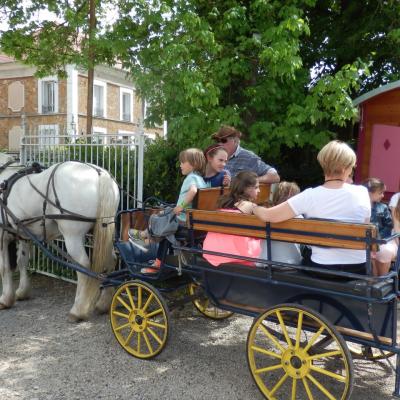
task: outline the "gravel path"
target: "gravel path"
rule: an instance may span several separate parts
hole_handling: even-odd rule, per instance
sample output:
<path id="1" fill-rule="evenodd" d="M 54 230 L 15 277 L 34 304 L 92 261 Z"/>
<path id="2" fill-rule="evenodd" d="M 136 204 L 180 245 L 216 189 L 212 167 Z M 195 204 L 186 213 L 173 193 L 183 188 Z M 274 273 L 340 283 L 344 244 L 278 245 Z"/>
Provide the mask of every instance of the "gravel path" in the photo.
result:
<path id="1" fill-rule="evenodd" d="M 106 399 L 137 400 L 180 399 L 263 400 L 262 396 L 254 384 L 247 367 L 245 348 L 247 333 L 252 319 L 239 316 L 220 322 L 208 320 L 198 315 L 189 304 L 184 310 L 172 313 L 170 322 L 172 327 L 170 340 L 164 351 L 155 359 L 150 361 L 141 361 L 124 352 L 114 338 L 107 315 L 95 316 L 89 321 L 77 324 L 67 322 L 67 314 L 72 304 L 75 289 L 74 285 L 35 274 L 33 278 L 33 295 L 31 300 L 19 303 L 11 310 L 0 311 L 0 400 L 82 400 Z M 380 400 L 391 399 L 394 386 L 394 376 L 386 362 L 372 363 L 356 360 L 354 366 L 356 380 L 351 400 Z"/>

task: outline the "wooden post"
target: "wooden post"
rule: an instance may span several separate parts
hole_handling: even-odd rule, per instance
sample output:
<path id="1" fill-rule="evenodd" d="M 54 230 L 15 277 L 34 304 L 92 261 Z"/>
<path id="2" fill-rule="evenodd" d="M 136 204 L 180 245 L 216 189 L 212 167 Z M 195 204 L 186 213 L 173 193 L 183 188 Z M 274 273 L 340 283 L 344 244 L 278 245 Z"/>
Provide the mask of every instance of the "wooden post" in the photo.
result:
<path id="1" fill-rule="evenodd" d="M 94 71 L 94 58 L 95 54 L 93 45 L 94 31 L 96 26 L 95 7 L 95 0 L 90 0 L 89 5 L 89 39 L 88 62 L 88 77 L 87 100 L 87 117 L 86 134 L 91 136 L 92 132 L 93 108 L 93 93 Z"/>

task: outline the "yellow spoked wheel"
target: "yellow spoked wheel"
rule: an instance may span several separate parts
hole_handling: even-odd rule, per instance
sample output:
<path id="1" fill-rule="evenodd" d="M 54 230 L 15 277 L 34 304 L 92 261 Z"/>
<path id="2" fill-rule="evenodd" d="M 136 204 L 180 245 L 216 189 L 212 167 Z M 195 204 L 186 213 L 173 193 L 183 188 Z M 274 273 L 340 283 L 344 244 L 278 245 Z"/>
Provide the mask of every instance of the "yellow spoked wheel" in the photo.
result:
<path id="1" fill-rule="evenodd" d="M 233 312 L 223 310 L 213 305 L 209 299 L 205 295 L 201 287 L 195 283 L 190 283 L 188 287 L 189 295 L 193 295 L 198 294 L 200 298 L 197 298 L 192 301 L 194 306 L 200 313 L 209 318 L 217 320 L 220 320 L 228 318 L 233 315 Z"/>
<path id="2" fill-rule="evenodd" d="M 163 349 L 167 342 L 169 331 L 169 314 L 167 306 L 165 302 L 157 290 L 147 283 L 140 281 L 131 281 L 121 285 L 114 294 L 110 310 L 110 319 L 113 332 L 117 340 L 126 351 L 137 358 L 148 359 L 158 355 Z"/>
<path id="3" fill-rule="evenodd" d="M 379 349 L 368 346 L 347 342 L 347 345 L 353 358 L 369 360 L 370 361 L 377 361 L 389 358 L 395 355 L 395 353 L 387 351 L 380 351 Z"/>
<path id="4" fill-rule="evenodd" d="M 350 354 L 342 337 L 333 326 L 324 317 L 308 308 L 303 306 L 288 304 L 283 304 L 267 310 L 254 321 L 248 335 L 247 344 L 247 355 L 250 371 L 258 387 L 265 397 L 272 400 L 285 399 L 319 399 L 341 400 L 349 399 L 353 385 L 353 368 Z"/>

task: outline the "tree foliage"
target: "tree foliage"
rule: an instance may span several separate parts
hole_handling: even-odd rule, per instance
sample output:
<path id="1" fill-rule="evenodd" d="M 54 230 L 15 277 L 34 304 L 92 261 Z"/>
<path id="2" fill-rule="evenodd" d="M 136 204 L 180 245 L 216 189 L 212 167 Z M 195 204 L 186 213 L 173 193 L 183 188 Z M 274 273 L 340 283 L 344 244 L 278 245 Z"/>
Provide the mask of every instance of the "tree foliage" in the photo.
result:
<path id="1" fill-rule="evenodd" d="M 155 124 L 167 119 L 169 126 L 168 140 L 163 151 L 159 142 L 148 149 L 146 172 L 157 174 L 157 169 L 170 168 L 159 172 L 175 179 L 177 154 L 182 148 L 195 145 L 201 147 L 209 143 L 209 135 L 223 123 L 235 125 L 245 133 L 246 146 L 258 152 L 265 160 L 274 162 L 281 171 L 287 161 L 303 166 L 300 149 L 317 149 L 337 134 L 348 141 L 352 139 L 351 125 L 356 120 L 357 112 L 350 99 L 379 85 L 400 78 L 400 3 L 396 0 L 366 0 L 362 2 L 346 0 L 108 0 L 97 1 L 98 23 L 95 39 L 97 63 L 113 63 L 117 58 L 129 72 L 141 93 L 151 105 L 147 123 Z M 84 64 L 87 35 L 87 2 L 80 0 L 58 2 L 53 0 L 32 0 L 30 9 L 9 0 L 0 0 L 0 8 L 8 15 L 10 29 L 2 34 L 1 45 L 7 52 L 38 66 L 40 72 L 61 71 L 65 63 Z M 46 22 L 32 23 L 32 12 L 46 7 L 60 17 L 63 23 Z M 290 175 L 284 177 L 306 181 L 307 167 L 300 169 L 286 168 Z M 111 26 L 100 16 L 113 6 L 118 16 Z M 156 190 L 165 193 L 169 190 L 163 178 Z M 78 41 L 83 52 L 75 52 Z"/>
<path id="2" fill-rule="evenodd" d="M 0 21 L 8 27 L 0 31 L 0 46 L 2 51 L 13 56 L 18 60 L 37 67 L 37 76 L 56 74 L 61 77 L 65 77 L 65 66 L 70 63 L 89 69 L 89 49 L 92 45 L 95 50 L 94 64 L 109 63 L 114 63 L 114 56 L 111 43 L 104 41 L 104 33 L 107 27 L 102 16 L 113 4 L 112 0 L 101 1 L 96 0 L 95 4 L 97 15 L 97 23 L 93 37 L 89 39 L 89 0 L 62 1 L 50 0 L 40 0 L 20 1 L 0 0 Z"/>

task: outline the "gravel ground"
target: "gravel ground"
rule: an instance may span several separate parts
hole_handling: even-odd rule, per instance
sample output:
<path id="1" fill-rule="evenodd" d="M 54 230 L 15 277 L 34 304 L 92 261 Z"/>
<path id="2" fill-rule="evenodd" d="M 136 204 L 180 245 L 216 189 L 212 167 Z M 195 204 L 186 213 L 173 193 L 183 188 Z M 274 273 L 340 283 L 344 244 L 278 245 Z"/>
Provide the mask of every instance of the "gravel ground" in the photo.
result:
<path id="1" fill-rule="evenodd" d="M 33 295 L 31 300 L 17 303 L 13 309 L 0 311 L 0 400 L 58 400 L 127 399 L 131 400 L 182 399 L 263 400 L 262 396 L 254 384 L 247 367 L 245 348 L 247 332 L 251 322 L 250 318 L 237 316 L 225 321 L 216 322 L 200 317 L 189 304 L 185 309 L 171 314 L 171 336 L 166 348 L 155 360 L 141 361 L 124 352 L 114 338 L 107 315 L 94 316 L 90 321 L 74 324 L 67 321 L 67 314 L 72 304 L 75 287 L 71 284 L 35 274 L 33 278 Z M 366 400 L 391 399 L 394 386 L 394 375 L 386 362 L 372 363 L 354 360 L 355 384 L 352 399 Z"/>

